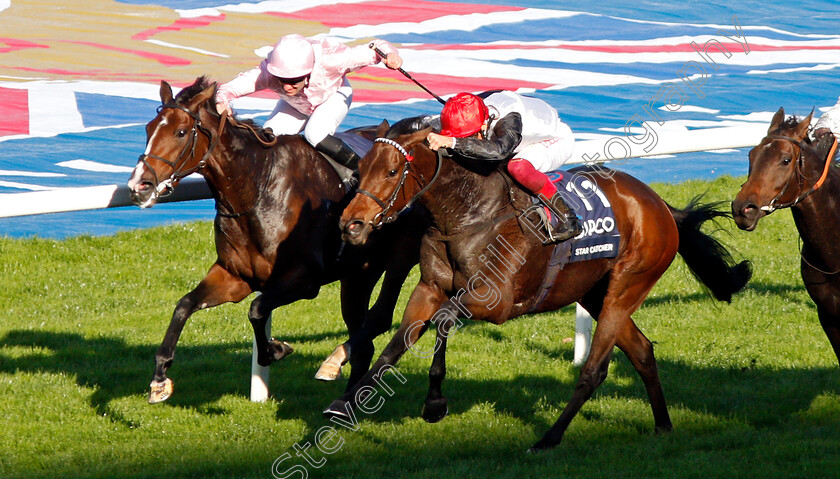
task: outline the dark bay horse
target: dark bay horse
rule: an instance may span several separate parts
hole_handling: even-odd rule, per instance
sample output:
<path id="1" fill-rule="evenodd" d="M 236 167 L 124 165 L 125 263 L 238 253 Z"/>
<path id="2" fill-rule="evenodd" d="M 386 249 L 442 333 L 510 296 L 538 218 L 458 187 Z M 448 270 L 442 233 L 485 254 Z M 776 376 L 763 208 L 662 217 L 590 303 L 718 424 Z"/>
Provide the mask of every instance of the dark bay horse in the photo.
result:
<path id="1" fill-rule="evenodd" d="M 817 307 L 819 320 L 840 363 L 840 172 L 832 165 L 836 143 L 831 133 L 812 143 L 808 133 L 813 113 L 799 122 L 795 117 L 785 118 L 784 108 L 780 108 L 773 118 L 767 134 L 758 145 L 749 152 L 749 176 L 732 203 L 733 216 L 739 228 L 748 231 L 754 230 L 760 219 L 778 209 L 789 208 L 802 241 L 801 254 L 801 273 L 806 289 Z"/>
<path id="2" fill-rule="evenodd" d="M 360 164 L 361 181 L 359 192 L 345 210 L 340 221 L 347 241 L 362 245 L 380 225 L 393 217 L 393 213 L 415 199 L 427 209 L 431 222 L 421 244 L 421 281 L 412 292 L 399 330 L 363 379 L 323 411 L 327 416 L 347 418 L 355 407 L 370 407 L 372 382 L 379 382 L 405 352 L 414 349 L 415 342 L 432 323 L 438 327 L 430 374 L 430 385 L 422 415 L 429 423 L 441 420 L 449 411 L 440 387 L 445 375 L 446 342 L 465 317 L 499 324 L 521 315 L 554 310 L 577 301 L 598 321 L 589 354 L 573 394 L 558 421 L 531 450 L 547 449 L 558 444 L 571 420 L 605 378 L 614 345 L 622 349 L 641 376 L 649 396 L 657 431 L 669 431 L 672 427 L 651 344 L 630 318 L 679 251 L 691 270 L 718 300 L 728 300 L 747 283 L 751 273 L 748 261 L 735 265 L 727 250 L 715 239 L 699 231 L 701 223 L 725 214 L 708 205 L 699 206 L 694 202 L 684 210 L 673 209 L 646 185 L 628 175 L 603 168 L 571 170 L 599 188 L 588 200 L 610 202 L 621 234 L 617 257 L 570 263 L 558 270 L 548 270 L 553 250 L 520 224 L 517 218 L 530 203 L 529 195 L 511 184 L 499 170 L 483 176 L 452 158 L 443 158 L 431 151 L 424 139 L 430 130 L 425 119 L 407 119 L 396 124 L 378 140 Z M 557 277 L 547 294 L 539 293 L 549 273 Z"/>
<path id="3" fill-rule="evenodd" d="M 337 220 L 349 200 L 335 170 L 300 135 L 276 136 L 276 142 L 268 141 L 272 135 L 252 122 L 240 122 L 216 113 L 214 98 L 217 85 L 202 77 L 174 97 L 170 86 L 162 81 L 160 91 L 162 104 L 156 117 L 146 125 L 147 149 L 140 157 L 129 184 L 134 202 L 144 208 L 154 205 L 158 196 L 176 187 L 179 180 L 194 171 L 205 177 L 218 208 L 214 223 L 217 259 L 199 285 L 179 300 L 157 356 L 149 403 L 164 401 L 172 394 L 172 381 L 165 375 L 173 360 L 175 347 L 186 321 L 195 311 L 242 300 L 255 291 L 261 292 L 252 303 L 249 312 L 257 343 L 259 364 L 266 366 L 292 351 L 286 343 L 267 338 L 265 327 L 268 316 L 277 307 L 302 299 L 314 299 L 322 285 L 338 280 L 341 284 L 341 311 L 351 338 L 335 350 L 319 371 L 320 379 L 334 379 L 350 356 L 350 385 L 365 373 L 373 356 L 373 338 L 390 328 L 400 289 L 411 268 L 417 263 L 424 220 L 411 211 L 392 228 L 383 229 L 372 245 L 343 247 Z M 368 310 L 373 288 L 384 272 L 383 286 L 374 306 Z"/>

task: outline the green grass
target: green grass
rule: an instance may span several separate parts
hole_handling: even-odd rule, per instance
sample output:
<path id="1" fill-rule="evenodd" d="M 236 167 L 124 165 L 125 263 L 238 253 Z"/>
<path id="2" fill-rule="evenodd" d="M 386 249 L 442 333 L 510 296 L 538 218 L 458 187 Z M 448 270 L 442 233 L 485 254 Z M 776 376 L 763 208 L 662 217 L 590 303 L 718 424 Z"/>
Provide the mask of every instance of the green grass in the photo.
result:
<path id="1" fill-rule="evenodd" d="M 450 340 L 444 393 L 449 397 L 450 415 L 439 424 L 426 424 L 419 416 L 426 390 L 429 360 L 406 355 L 397 366 L 407 383 L 391 382 L 394 392 L 376 414 L 360 413 L 356 432 L 337 427 L 342 443 L 332 455 L 310 448 L 312 459 L 325 462 L 317 469 L 295 455 L 295 444 L 313 443 L 317 430 L 328 425 L 319 412 L 343 391 L 344 382 L 322 383 L 311 379 L 316 368 L 346 334 L 338 312 L 338 284 L 326 285 L 316 300 L 299 302 L 274 313 L 274 335 L 294 344 L 295 353 L 272 367 L 271 400 L 261 405 L 248 402 L 251 332 L 246 316 L 248 301 L 196 313 L 185 328 L 169 375 L 175 382 L 175 395 L 166 403 L 150 407 L 145 399 L 154 357 L 177 299 L 194 286 L 214 260 L 210 223 L 185 224 L 119 234 L 112 237 L 80 237 L 62 241 L 0 238 L 0 477 L 168 477 L 271 478 L 273 461 L 287 452 L 292 457 L 277 467 L 278 475 L 297 464 L 312 477 L 466 477 L 615 477 L 744 478 L 835 477 L 840 467 L 840 371 L 799 277 L 797 235 L 789 213 L 784 210 L 762 220 L 756 233 L 742 233 L 724 221 L 718 234 L 739 256 L 754 261 L 754 280 L 729 305 L 712 302 L 677 259 L 634 318 L 654 344 L 674 426 L 672 434 L 654 435 L 652 416 L 640 378 L 620 351 L 614 355 L 607 380 L 572 423 L 561 446 L 545 454 L 524 454 L 557 418 L 574 387 L 578 371 L 570 365 L 573 354 L 573 308 L 518 319 L 501 326 L 469 323 Z M 708 190 L 706 200 L 731 200 L 742 179 L 726 178 L 655 187 L 668 202 L 681 207 L 694 195 Z M 416 269 L 403 291 L 399 314 L 417 277 Z M 428 334 L 418 347 L 430 349 L 433 338 Z M 389 338 L 376 340 L 379 351 Z"/>

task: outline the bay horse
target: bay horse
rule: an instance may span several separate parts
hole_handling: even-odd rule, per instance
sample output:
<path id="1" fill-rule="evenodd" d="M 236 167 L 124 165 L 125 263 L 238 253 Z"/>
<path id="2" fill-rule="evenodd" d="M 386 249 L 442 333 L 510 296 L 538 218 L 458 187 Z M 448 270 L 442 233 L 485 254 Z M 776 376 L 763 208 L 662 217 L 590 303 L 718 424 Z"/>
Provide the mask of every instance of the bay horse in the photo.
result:
<path id="1" fill-rule="evenodd" d="M 421 280 L 413 291 L 396 334 L 364 377 L 323 412 L 333 420 L 346 420 L 355 407 L 371 409 L 373 382 L 379 382 L 408 349 L 416 354 L 415 343 L 431 323 L 438 326 L 434 352 L 423 351 L 423 356 L 434 355 L 429 373 L 430 385 L 421 417 L 430 422 L 440 421 L 448 413 L 447 400 L 440 390 L 445 374 L 446 343 L 465 317 L 499 324 L 521 315 L 555 310 L 577 301 L 598 321 L 591 348 L 572 396 L 555 425 L 530 449 L 534 451 L 556 446 L 576 413 L 605 379 L 614 345 L 623 350 L 641 377 L 648 393 L 657 432 L 673 429 L 660 381 L 652 345 L 630 318 L 679 252 L 697 278 L 720 300 L 727 301 L 749 281 L 751 270 L 747 260 L 736 265 L 722 244 L 699 230 L 702 222 L 725 215 L 710 205 L 697 205 L 696 200 L 684 210 L 672 208 L 650 188 L 629 175 L 604 168 L 592 167 L 573 170 L 569 174 L 582 175 L 589 186 L 597 186 L 589 200 L 611 203 L 620 240 L 616 257 L 569 263 L 558 270 L 549 268 L 553 250 L 517 220 L 530 203 L 530 196 L 498 170 L 483 175 L 456 157 L 446 158 L 430 150 L 425 138 L 431 129 L 428 117 L 400 120 L 378 140 L 360 163 L 360 184 L 356 195 L 341 215 L 341 225 L 347 242 L 363 245 L 381 225 L 395 218 L 394 212 L 417 200 L 428 212 L 430 225 L 422 240 L 420 258 Z M 553 284 L 547 294 L 539 292 L 550 274 Z"/>
<path id="2" fill-rule="evenodd" d="M 813 113 L 801 121 L 793 117 L 786 119 L 784 109 L 780 108 L 773 117 L 766 136 L 749 153 L 749 176 L 732 202 L 732 213 L 738 228 L 747 231 L 754 231 L 760 219 L 778 209 L 789 208 L 802 241 L 800 268 L 805 287 L 816 306 L 820 323 L 840 363 L 840 172 L 832 166 L 836 143 L 833 134 L 828 134 L 813 142 L 808 134 Z"/>
<path id="3" fill-rule="evenodd" d="M 350 385 L 366 372 L 374 355 L 372 339 L 390 327 L 401 286 L 419 257 L 419 241 L 425 221 L 414 211 L 403 216 L 396 227 L 383 229 L 371 245 L 343 247 L 337 219 L 349 200 L 334 168 L 299 135 L 273 135 L 251 121 L 240 122 L 216 112 L 214 99 L 217 85 L 201 77 L 173 97 L 171 85 L 161 81 L 159 114 L 146 125 L 147 143 L 128 184 L 133 201 L 141 207 L 153 207 L 158 197 L 176 187 L 180 179 L 195 171 L 205 178 L 216 204 L 214 230 L 217 259 L 201 282 L 178 301 L 162 343 L 155 356 L 155 370 L 148 402 L 164 402 L 173 392 L 173 382 L 165 375 L 173 360 L 176 343 L 189 317 L 197 311 L 229 302 L 239 302 L 255 291 L 262 292 L 251 303 L 248 317 L 254 329 L 260 365 L 266 366 L 292 352 L 289 344 L 266 337 L 266 321 L 273 309 L 298 300 L 315 298 L 321 286 L 337 280 L 341 282 L 341 311 L 351 339 L 336 348 L 315 377 L 334 380 L 350 356 Z M 384 273 L 384 279 L 376 303 L 368 309 L 374 286 Z"/>

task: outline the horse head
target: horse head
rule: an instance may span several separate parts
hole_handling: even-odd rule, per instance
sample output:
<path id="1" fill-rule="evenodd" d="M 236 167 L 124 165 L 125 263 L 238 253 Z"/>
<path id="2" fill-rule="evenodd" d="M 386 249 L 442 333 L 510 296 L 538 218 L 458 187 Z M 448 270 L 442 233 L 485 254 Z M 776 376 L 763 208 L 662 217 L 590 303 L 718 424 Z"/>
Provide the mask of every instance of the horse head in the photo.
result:
<path id="1" fill-rule="evenodd" d="M 396 220 L 399 214 L 406 210 L 431 186 L 439 169 L 439 164 L 435 164 L 436 155 L 429 148 L 425 141 L 426 136 L 431 129 L 427 124 L 427 117 L 399 121 L 383 136 L 386 125 L 381 126 L 372 148 L 359 163 L 360 183 L 356 195 L 344 210 L 340 222 L 343 240 L 355 245 L 364 244 L 371 231 Z"/>
<path id="2" fill-rule="evenodd" d="M 769 214 L 777 209 L 794 206 L 816 190 L 825 179 L 831 160 L 828 156 L 828 148 L 833 145 L 831 134 L 814 144 L 809 140 L 808 134 L 813 112 L 804 119 L 800 121 L 793 117 L 785 119 L 784 109 L 780 108 L 773 118 L 767 134 L 757 146 L 750 150 L 748 179 L 743 185 L 732 203 L 732 210 L 735 222 L 740 229 L 750 231 L 754 230 L 760 218 Z"/>
<path id="3" fill-rule="evenodd" d="M 182 178 L 203 168 L 220 134 L 219 130 L 223 128 L 219 115 L 215 112 L 214 103 L 216 84 L 210 82 L 203 76 L 197 79 L 194 84 L 184 89 L 174 98 L 170 84 L 161 80 L 160 94 L 161 104 L 155 118 L 146 125 L 147 142 L 145 152 L 141 155 L 128 183 L 133 202 L 142 208 L 152 207 L 159 198 L 170 194 Z"/>

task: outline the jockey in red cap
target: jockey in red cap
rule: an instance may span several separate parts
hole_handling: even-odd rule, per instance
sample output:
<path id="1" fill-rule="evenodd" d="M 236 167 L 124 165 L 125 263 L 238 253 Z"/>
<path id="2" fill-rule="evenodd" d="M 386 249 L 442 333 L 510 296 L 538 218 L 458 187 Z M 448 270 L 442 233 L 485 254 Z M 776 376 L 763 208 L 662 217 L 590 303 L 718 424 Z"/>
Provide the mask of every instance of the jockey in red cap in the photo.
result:
<path id="1" fill-rule="evenodd" d="M 429 133 L 427 138 L 432 149 L 448 148 L 463 157 L 482 160 L 508 160 L 507 171 L 517 182 L 543 202 L 549 211 L 555 211 L 560 217 L 560 223 L 556 228 L 548 225 L 548 237 L 551 242 L 559 242 L 579 235 L 581 231 L 579 220 L 559 194 L 555 186 L 545 173 L 559 168 L 571 156 L 574 145 L 573 135 L 569 127 L 560 121 L 554 108 L 541 100 L 524 96 L 508 91 L 496 91 L 479 96 L 468 93 L 460 93 L 447 101 L 441 113 L 441 133 Z"/>

